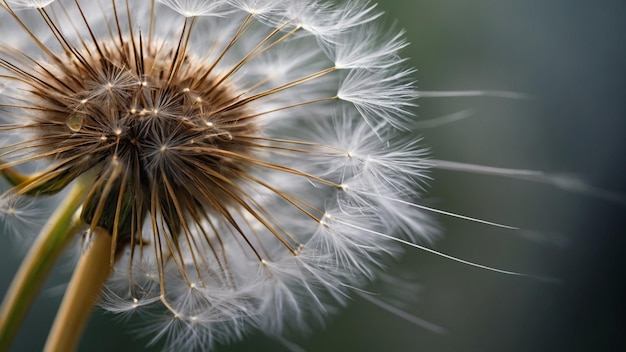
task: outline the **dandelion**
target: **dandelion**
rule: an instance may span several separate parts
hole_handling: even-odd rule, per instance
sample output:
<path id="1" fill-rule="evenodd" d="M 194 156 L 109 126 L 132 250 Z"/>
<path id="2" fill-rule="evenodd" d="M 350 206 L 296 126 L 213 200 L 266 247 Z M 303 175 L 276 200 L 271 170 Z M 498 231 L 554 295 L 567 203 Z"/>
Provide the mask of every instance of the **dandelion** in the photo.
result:
<path id="1" fill-rule="evenodd" d="M 72 350 L 97 295 L 104 310 L 123 315 L 141 314 L 146 325 L 141 331 L 155 343 L 163 340 L 169 350 L 208 350 L 256 331 L 278 339 L 319 326 L 350 298 L 380 276 L 389 260 L 410 246 L 482 268 L 513 274 L 444 255 L 425 247 L 438 234 L 431 212 L 455 215 L 430 208 L 420 200 L 432 167 L 496 174 L 505 171 L 429 159 L 428 151 L 412 131 L 417 126 L 411 113 L 418 92 L 400 51 L 407 45 L 401 32 L 381 30 L 375 5 L 351 0 L 342 4 L 303 0 L 281 2 L 258 0 L 62 1 L 2 0 L 0 11 L 0 32 L 12 34 L 0 39 L 0 173 L 13 186 L 0 196 L 0 214 L 19 223 L 23 218 L 15 209 L 15 204 L 32 204 L 45 196 L 63 198 L 28 254 L 44 271 L 22 269 L 16 281 L 22 285 L 8 293 L 2 318 L 2 347 L 6 346 L 24 314 L 22 302 L 30 301 L 52 264 L 72 240 L 83 235 L 84 250 L 46 346 L 47 350 Z M 527 178 L 550 180 L 543 174 L 513 172 Z"/>
<path id="2" fill-rule="evenodd" d="M 53 194 L 71 188 L 39 238 L 63 237 L 59 250 L 77 234 L 85 234 L 86 249 L 64 300 L 47 349 L 71 349 L 86 316 L 87 308 L 79 309 L 78 296 L 90 307 L 90 286 L 95 296 L 106 279 L 101 306 L 115 313 L 145 312 L 152 341 L 164 340 L 171 350 L 204 349 L 241 338 L 244 332 L 257 330 L 276 338 L 320 324 L 358 289 L 375 279 L 388 257 L 399 253 L 402 245 L 428 240 L 435 234 L 435 225 L 416 203 L 429 171 L 426 148 L 402 131 L 409 129 L 415 92 L 410 74 L 398 52 L 406 45 L 401 35 L 378 31 L 376 7 L 363 1 L 332 5 L 311 1 L 213 1 L 2 1 L 2 33 L 11 33 L 0 49 L 3 118 L 0 172 L 14 185 L 3 197 L 9 203 L 22 198 Z M 19 171 L 35 164 L 40 171 L 27 175 Z"/>

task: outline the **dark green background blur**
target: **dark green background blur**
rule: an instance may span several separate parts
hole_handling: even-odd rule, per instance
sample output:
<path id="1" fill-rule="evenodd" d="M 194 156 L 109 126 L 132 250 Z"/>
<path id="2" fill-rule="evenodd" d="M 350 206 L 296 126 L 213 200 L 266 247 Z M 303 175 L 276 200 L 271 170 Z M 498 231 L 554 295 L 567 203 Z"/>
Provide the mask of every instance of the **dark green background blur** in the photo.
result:
<path id="1" fill-rule="evenodd" d="M 386 287 L 372 287 L 403 300 L 405 310 L 449 330 L 444 336 L 413 325 L 358 298 L 329 323 L 326 329 L 295 341 L 308 351 L 618 351 L 626 348 L 622 322 L 624 318 L 624 266 L 625 206 L 535 183 L 437 170 L 428 195 L 435 207 L 538 231 L 528 236 L 453 219 L 441 218 L 444 235 L 435 248 L 449 254 L 495 267 L 559 279 L 560 283 L 508 276 L 476 269 L 411 249 L 390 271 L 421 287 L 418 293 L 396 293 Z M 420 118 L 431 118 L 469 108 L 475 112 L 474 117 L 422 133 L 435 158 L 506 167 L 523 168 L 582 175 L 597 186 L 626 193 L 624 174 L 626 143 L 626 2 L 618 0 L 430 0 L 385 0 L 379 6 L 387 12 L 386 19 L 405 29 L 412 45 L 404 52 L 418 70 L 419 88 L 425 90 L 499 89 L 530 93 L 534 99 L 512 100 L 489 98 L 422 99 L 416 111 Z M 142 351 L 147 339 L 133 339 L 128 326 L 100 312 L 94 315 L 81 344 L 81 351 Z M 41 297 L 14 346 L 16 351 L 40 351 L 60 297 L 54 289 Z M 1 238 L 0 292 L 4 292 L 22 254 L 5 238 Z M 255 335 L 242 343 L 219 349 L 223 351 L 285 351 L 281 345 Z M 52 287 L 67 280 L 61 275 L 53 280 Z"/>

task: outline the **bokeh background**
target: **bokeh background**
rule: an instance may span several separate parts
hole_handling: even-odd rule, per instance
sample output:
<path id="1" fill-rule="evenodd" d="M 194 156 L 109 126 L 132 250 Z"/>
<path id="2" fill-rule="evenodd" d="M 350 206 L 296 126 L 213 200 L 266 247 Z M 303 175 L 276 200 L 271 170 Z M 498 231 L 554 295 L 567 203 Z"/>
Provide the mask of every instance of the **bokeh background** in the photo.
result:
<path id="1" fill-rule="evenodd" d="M 437 208 L 522 227 L 524 232 L 507 231 L 440 216 L 443 235 L 434 248 L 448 254 L 495 267 L 522 272 L 554 280 L 513 277 L 477 269 L 411 249 L 389 271 L 403 280 L 401 284 L 381 284 L 370 289 L 384 294 L 405 311 L 445 328 L 447 334 L 438 334 L 416 326 L 359 298 L 329 322 L 326 329 L 293 340 L 308 351 L 612 351 L 626 350 L 624 334 L 624 291 L 626 205 L 579 193 L 563 191 L 542 183 L 446 171 L 434 171 L 428 200 Z M 418 117 L 428 119 L 471 108 L 473 117 L 437 128 L 420 131 L 435 158 L 495 166 L 538 170 L 578 175 L 594 186 L 626 194 L 624 175 L 626 144 L 626 3 L 620 0 L 381 0 L 379 8 L 385 11 L 388 23 L 405 29 L 412 45 L 404 52 L 418 70 L 418 83 L 421 90 L 456 90 L 475 89 L 508 90 L 527 93 L 533 98 L 522 100 L 494 98 L 426 98 L 419 101 Z M 39 351 L 60 299 L 58 286 L 67 280 L 67 268 L 60 268 L 35 306 L 15 344 L 14 351 Z M 142 351 L 148 339 L 134 338 L 128 326 L 99 311 L 92 319 L 80 347 L 84 351 Z M 22 255 L 4 235 L 0 240 L 0 293 L 5 291 Z M 220 348 L 224 351 L 286 351 L 280 344 L 254 335 L 242 343 Z"/>

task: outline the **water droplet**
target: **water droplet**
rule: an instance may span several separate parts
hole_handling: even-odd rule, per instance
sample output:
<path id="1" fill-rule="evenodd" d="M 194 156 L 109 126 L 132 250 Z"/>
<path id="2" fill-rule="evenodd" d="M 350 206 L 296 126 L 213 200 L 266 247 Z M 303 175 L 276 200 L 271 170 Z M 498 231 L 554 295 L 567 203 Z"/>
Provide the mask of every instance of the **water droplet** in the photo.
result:
<path id="1" fill-rule="evenodd" d="M 66 124 L 69 129 L 74 132 L 78 132 L 83 126 L 84 122 L 84 118 L 82 114 L 73 114 L 66 120 Z"/>

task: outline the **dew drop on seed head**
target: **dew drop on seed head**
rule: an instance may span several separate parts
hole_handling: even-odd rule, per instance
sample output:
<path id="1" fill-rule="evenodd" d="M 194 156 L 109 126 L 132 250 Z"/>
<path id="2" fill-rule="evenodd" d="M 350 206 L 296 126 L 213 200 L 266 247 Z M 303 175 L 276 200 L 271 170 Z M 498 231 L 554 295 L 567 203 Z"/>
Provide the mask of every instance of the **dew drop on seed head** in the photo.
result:
<path id="1" fill-rule="evenodd" d="M 69 129 L 74 132 L 78 132 L 83 126 L 84 122 L 84 117 L 80 114 L 73 114 L 66 120 L 66 124 Z"/>

